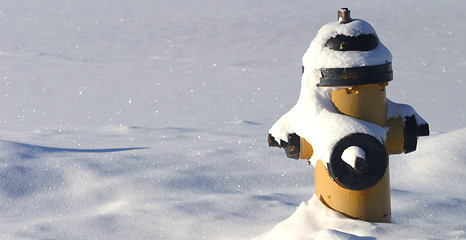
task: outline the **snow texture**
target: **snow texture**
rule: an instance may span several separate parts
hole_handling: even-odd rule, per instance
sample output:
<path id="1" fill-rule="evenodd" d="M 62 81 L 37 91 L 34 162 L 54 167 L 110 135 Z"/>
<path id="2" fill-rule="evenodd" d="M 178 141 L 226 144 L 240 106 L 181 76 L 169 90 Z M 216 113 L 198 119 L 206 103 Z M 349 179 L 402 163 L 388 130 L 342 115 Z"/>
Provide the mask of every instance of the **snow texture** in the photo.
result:
<path id="1" fill-rule="evenodd" d="M 362 148 L 355 146 L 350 146 L 344 150 L 341 156 L 341 159 L 353 168 L 355 168 L 357 158 L 366 159 L 365 152 Z"/>
<path id="2" fill-rule="evenodd" d="M 466 239 L 466 192 L 464 186 L 466 179 L 466 135 L 464 67 L 466 63 L 466 26 L 459 21 L 466 3 L 454 1 L 395 1 L 388 4 L 383 1 L 260 1 L 187 1 L 59 0 L 19 0 L 3 2 L 0 8 L 0 101 L 0 239 L 252 239 L 462 239 Z M 267 147 L 267 130 L 300 99 L 302 55 L 323 25 L 336 20 L 339 7 L 349 7 L 353 18 L 369 21 L 393 56 L 394 79 L 387 88 L 387 94 L 393 101 L 409 104 L 426 119 L 431 128 L 431 136 L 419 139 L 418 149 L 413 154 L 390 156 L 392 224 L 371 223 L 347 219 L 323 206 L 314 197 L 313 169 L 306 162 L 287 159 L 282 149 Z M 308 81 L 313 73 L 308 65 L 305 72 Z M 333 131 L 329 126 L 317 132 Z M 313 97 L 325 97 L 321 91 Z M 358 130 L 373 131 L 370 126 Z M 322 109 L 330 109 L 325 101 Z"/>

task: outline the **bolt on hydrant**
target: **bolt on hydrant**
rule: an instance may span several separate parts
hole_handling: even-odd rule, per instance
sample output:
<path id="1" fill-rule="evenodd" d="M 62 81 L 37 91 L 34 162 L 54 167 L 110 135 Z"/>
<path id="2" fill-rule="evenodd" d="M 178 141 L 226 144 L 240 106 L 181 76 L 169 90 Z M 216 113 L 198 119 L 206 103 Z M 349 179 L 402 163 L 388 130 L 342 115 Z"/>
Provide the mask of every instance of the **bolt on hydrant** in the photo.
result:
<path id="1" fill-rule="evenodd" d="M 391 222 L 390 186 L 388 154 L 410 153 L 416 150 L 418 136 L 429 136 L 429 125 L 408 105 L 395 103 L 386 98 L 386 88 L 393 77 L 391 53 L 380 41 L 375 31 L 370 24 L 362 20 L 350 18 L 350 11 L 344 7 L 338 13 L 338 21 L 324 25 L 320 30 L 303 57 L 303 74 L 301 82 L 301 90 L 298 102 L 291 110 L 280 118 L 270 129 L 268 137 L 269 146 L 284 148 L 287 156 L 296 159 L 307 159 L 314 166 L 315 186 L 315 194 L 326 206 L 348 217 L 373 222 Z"/>

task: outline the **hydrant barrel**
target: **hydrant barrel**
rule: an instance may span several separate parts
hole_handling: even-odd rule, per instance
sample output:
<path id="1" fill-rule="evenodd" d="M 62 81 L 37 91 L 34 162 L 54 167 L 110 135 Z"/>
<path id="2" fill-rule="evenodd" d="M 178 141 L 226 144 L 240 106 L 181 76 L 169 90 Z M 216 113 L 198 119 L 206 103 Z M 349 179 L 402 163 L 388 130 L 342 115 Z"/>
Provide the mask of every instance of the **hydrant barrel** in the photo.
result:
<path id="1" fill-rule="evenodd" d="M 379 184 L 372 188 L 364 191 L 356 191 L 343 188 L 334 181 L 330 176 L 325 166 L 322 161 L 318 161 L 314 171 L 315 179 L 315 186 L 316 196 L 318 196 L 322 203 L 328 207 L 337 211 L 348 217 L 373 222 L 383 222 L 387 223 L 391 222 L 391 210 L 390 193 L 389 174 L 388 167 L 384 176 L 379 183 Z"/>
<path id="2" fill-rule="evenodd" d="M 385 126 L 387 109 L 386 102 L 386 93 L 385 88 L 386 84 L 370 84 L 368 85 L 360 85 L 333 91 L 331 93 L 331 100 L 337 110 L 341 113 L 350 116 L 382 126 Z"/>

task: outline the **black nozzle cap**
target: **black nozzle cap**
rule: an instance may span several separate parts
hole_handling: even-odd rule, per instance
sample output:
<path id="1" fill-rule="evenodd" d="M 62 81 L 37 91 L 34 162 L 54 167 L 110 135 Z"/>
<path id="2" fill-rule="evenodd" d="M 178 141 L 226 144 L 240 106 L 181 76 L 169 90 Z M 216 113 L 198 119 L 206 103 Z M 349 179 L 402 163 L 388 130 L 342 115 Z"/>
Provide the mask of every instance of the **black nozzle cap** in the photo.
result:
<path id="1" fill-rule="evenodd" d="M 269 147 L 281 147 L 281 146 L 269 132 L 268 137 L 268 141 Z"/>
<path id="2" fill-rule="evenodd" d="M 421 136 L 429 136 L 430 134 L 429 126 L 426 122 L 425 124 L 420 124 L 418 127 L 418 135 Z"/>

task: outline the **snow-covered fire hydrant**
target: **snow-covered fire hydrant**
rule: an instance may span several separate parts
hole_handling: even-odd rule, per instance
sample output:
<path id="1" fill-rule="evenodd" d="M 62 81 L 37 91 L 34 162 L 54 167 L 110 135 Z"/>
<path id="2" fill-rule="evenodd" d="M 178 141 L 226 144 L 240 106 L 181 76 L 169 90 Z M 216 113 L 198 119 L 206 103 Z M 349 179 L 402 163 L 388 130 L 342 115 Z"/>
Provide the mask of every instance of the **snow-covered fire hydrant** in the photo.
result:
<path id="1" fill-rule="evenodd" d="M 324 25 L 319 31 L 303 58 L 303 72 L 300 96 L 296 105 L 273 125 L 269 132 L 268 138 L 269 146 L 284 148 L 288 157 L 298 159 L 306 159 L 314 165 L 315 185 L 315 194 L 326 206 L 349 217 L 372 222 L 391 222 L 390 188 L 388 154 L 410 153 L 416 149 L 418 136 L 429 136 L 429 125 L 408 105 L 394 103 L 386 98 L 386 87 L 393 77 L 391 52 L 380 42 L 375 31 L 369 23 L 358 19 L 351 19 L 349 9 L 343 8 L 338 13 L 338 21 Z"/>

